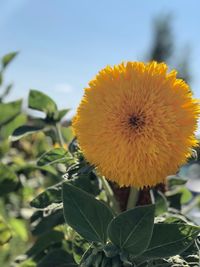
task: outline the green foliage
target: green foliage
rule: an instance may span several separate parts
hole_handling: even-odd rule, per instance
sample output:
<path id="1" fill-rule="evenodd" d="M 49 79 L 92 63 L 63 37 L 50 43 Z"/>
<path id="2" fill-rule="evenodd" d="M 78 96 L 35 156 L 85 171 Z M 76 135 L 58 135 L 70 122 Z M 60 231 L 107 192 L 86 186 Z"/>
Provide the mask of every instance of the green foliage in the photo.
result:
<path id="1" fill-rule="evenodd" d="M 15 190 L 19 181 L 17 176 L 9 167 L 5 165 L 0 163 L 0 196 L 2 196 L 6 194 Z"/>
<path id="2" fill-rule="evenodd" d="M 154 227 L 152 237 L 149 245 L 147 249 L 142 256 L 143 257 L 149 259 L 154 258 L 163 258 L 168 257 L 182 253 L 182 252 L 190 246 L 193 242 L 193 241 L 197 236 L 199 234 L 200 228 L 195 226 L 184 224 L 177 223 L 175 224 L 171 223 L 171 224 L 160 223 L 162 224 L 155 224 Z"/>
<path id="3" fill-rule="evenodd" d="M 199 258 L 197 237 L 200 231 L 184 214 L 193 202 L 192 195 L 184 185 L 184 181 L 179 176 L 169 179 L 167 192 L 163 193 L 155 188 L 151 190 L 155 200 L 155 205 L 138 206 L 123 212 L 118 209 L 120 198 L 116 198 L 111 182 L 105 183 L 105 179 L 99 176 L 94 167 L 89 164 L 85 159 L 72 135 L 69 121 L 63 121 L 68 109 L 59 110 L 57 104 L 48 95 L 36 90 L 31 90 L 29 95 L 28 104 L 31 109 L 43 112 L 43 118 L 28 115 L 22 111 L 22 100 L 3 102 L 12 87 L 8 84 L 0 97 L 0 248 L 0 266 L 9 267 L 70 267 L 74 266 L 91 267 L 106 267 L 137 266 L 141 267 L 166 266 L 193 266 L 192 262 L 198 265 Z M 3 57 L 1 61 L 0 83 L 2 86 L 4 71 L 18 53 L 14 52 Z M 195 197 L 195 207 L 199 204 L 199 199 Z"/>
<path id="4" fill-rule="evenodd" d="M 11 63 L 13 59 L 17 56 L 18 52 L 14 52 L 7 54 L 4 56 L 3 57 L 1 61 L 2 65 L 2 69 L 4 69 Z"/>
<path id="5" fill-rule="evenodd" d="M 8 226 L 4 220 L 0 217 L 0 246 L 4 245 L 6 243 L 11 239 L 12 235 L 10 228 Z"/>
<path id="6" fill-rule="evenodd" d="M 109 226 L 108 230 L 108 234 L 111 241 L 122 250 L 126 251 L 132 255 L 136 256 L 142 253 L 147 247 L 150 241 L 153 229 L 155 207 L 153 205 L 151 206 L 136 207 L 136 208 L 122 213 L 112 220 Z"/>
<path id="7" fill-rule="evenodd" d="M 95 242 L 106 243 L 107 239 L 107 228 L 109 223 L 113 217 L 111 210 L 103 203 L 97 200 L 92 196 L 80 189 L 74 186 L 69 183 L 63 183 L 63 196 L 64 214 L 66 222 L 81 235 L 87 240 L 91 242 L 91 241 Z"/>
<path id="8" fill-rule="evenodd" d="M 43 93 L 39 91 L 35 90 L 31 90 L 29 96 L 28 105 L 29 103 L 29 108 L 35 109 L 36 110 L 45 112 L 50 118 L 54 112 L 55 113 L 57 110 L 57 106 L 56 104 L 50 97 Z"/>
<path id="9" fill-rule="evenodd" d="M 38 166 L 42 166 L 50 164 L 60 163 L 67 162 L 65 161 L 69 162 L 71 160 L 73 163 L 73 159 L 72 156 L 65 150 L 67 149 L 61 148 L 55 148 L 45 153 L 39 158 L 38 163 L 37 161 Z"/>

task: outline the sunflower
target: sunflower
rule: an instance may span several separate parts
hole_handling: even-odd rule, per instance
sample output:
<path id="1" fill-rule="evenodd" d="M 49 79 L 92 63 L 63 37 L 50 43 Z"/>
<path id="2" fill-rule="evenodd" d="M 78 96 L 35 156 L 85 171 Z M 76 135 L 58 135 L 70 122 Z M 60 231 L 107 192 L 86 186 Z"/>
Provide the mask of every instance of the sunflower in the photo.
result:
<path id="1" fill-rule="evenodd" d="M 120 186 L 129 185 L 139 188 L 146 186 L 153 186 L 159 183 L 164 182 L 167 176 L 176 172 L 179 166 L 185 162 L 187 158 L 191 153 L 191 147 L 195 146 L 197 142 L 193 133 L 197 128 L 197 120 L 200 113 L 199 102 L 193 98 L 189 86 L 182 80 L 176 78 L 176 71 L 167 72 L 167 64 L 152 62 L 146 64 L 141 62 L 130 62 L 112 67 L 108 66 L 99 72 L 95 78 L 89 83 L 89 87 L 85 89 L 84 95 L 73 120 L 73 126 L 74 132 L 77 137 L 80 147 L 88 161 L 95 166 L 100 174 L 113 181 L 117 182 Z"/>

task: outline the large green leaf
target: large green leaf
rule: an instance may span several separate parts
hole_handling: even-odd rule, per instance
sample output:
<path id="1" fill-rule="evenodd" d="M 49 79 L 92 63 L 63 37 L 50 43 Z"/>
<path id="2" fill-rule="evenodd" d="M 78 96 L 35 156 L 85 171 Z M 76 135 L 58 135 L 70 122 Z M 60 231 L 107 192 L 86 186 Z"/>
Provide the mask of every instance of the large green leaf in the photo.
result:
<path id="1" fill-rule="evenodd" d="M 43 93 L 39 91 L 35 90 L 30 90 L 28 104 L 29 102 L 29 108 L 35 109 L 36 110 L 45 112 L 47 115 L 52 116 L 53 113 L 57 111 L 57 106 L 56 104 L 50 97 Z"/>
<path id="2" fill-rule="evenodd" d="M 12 60 L 17 56 L 18 52 L 14 52 L 7 54 L 4 56 L 3 55 L 2 61 L 1 59 L 3 69 L 5 69 L 9 64 L 9 62 L 10 64 Z"/>
<path id="3" fill-rule="evenodd" d="M 6 103 L 1 103 L 0 106 L 0 126 L 1 126 L 6 123 L 10 122 L 12 120 L 18 115 L 19 115 L 21 111 L 22 101 L 23 100 L 17 100 L 17 101 Z"/>
<path id="4" fill-rule="evenodd" d="M 0 196 L 2 196 L 15 190 L 18 183 L 18 179 L 16 175 L 10 168 L 10 167 L 1 163 L 0 164 Z"/>
<path id="5" fill-rule="evenodd" d="M 60 163 L 65 162 L 71 159 L 73 162 L 73 158 L 72 157 L 66 149 L 62 148 L 55 148 L 43 154 L 39 159 L 37 163 L 40 166 L 42 166 L 56 163 Z"/>
<path id="6" fill-rule="evenodd" d="M 60 203 L 62 200 L 61 194 L 62 190 L 62 183 L 60 183 L 48 188 L 43 192 L 36 197 L 36 198 L 31 201 L 30 205 L 33 207 L 40 209 L 46 208 L 48 206 L 54 203 Z"/>
<path id="7" fill-rule="evenodd" d="M 128 252 L 134 255 L 138 255 L 142 253 L 148 246 L 151 238 L 153 227 L 154 219 L 155 205 L 148 205 L 146 206 L 140 206 L 122 213 L 112 220 L 108 228 L 108 235 L 113 244 L 114 244 L 123 250 Z"/>
<path id="8" fill-rule="evenodd" d="M 14 130 L 14 132 L 12 134 L 11 139 L 12 141 L 16 141 L 30 134 L 32 134 L 40 131 L 44 128 L 42 127 L 32 126 L 26 125 L 22 125 L 24 126 L 21 126 Z"/>
<path id="9" fill-rule="evenodd" d="M 82 236 L 87 240 L 97 242 L 106 243 L 107 239 L 107 228 L 109 223 L 113 217 L 111 210 L 102 202 L 97 200 L 91 195 L 80 189 L 66 182 L 63 185 L 63 189 L 62 196 L 63 194 L 64 216 L 67 224 L 68 224 Z"/>
<path id="10" fill-rule="evenodd" d="M 143 257 L 148 259 L 151 258 L 161 258 L 173 256 L 181 253 L 186 249 L 193 243 L 195 238 L 196 238 L 200 231 L 200 227 L 195 226 L 186 224 L 180 224 L 182 223 L 176 224 L 172 223 L 172 224 L 161 223 L 159 224 L 155 224 L 154 227 L 152 238 L 149 245 L 147 250 L 141 255 L 142 259 Z"/>

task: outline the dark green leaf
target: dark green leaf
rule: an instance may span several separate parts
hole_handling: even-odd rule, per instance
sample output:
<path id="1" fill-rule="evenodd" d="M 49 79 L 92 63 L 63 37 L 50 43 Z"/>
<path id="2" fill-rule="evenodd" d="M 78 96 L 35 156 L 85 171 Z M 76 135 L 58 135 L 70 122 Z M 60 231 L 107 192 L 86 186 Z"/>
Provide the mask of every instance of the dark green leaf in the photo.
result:
<path id="1" fill-rule="evenodd" d="M 70 183 L 93 195 L 97 196 L 100 192 L 100 185 L 98 177 L 92 172 L 88 172 L 90 173 L 80 174 L 76 178 L 69 180 Z"/>
<path id="2" fill-rule="evenodd" d="M 15 190 L 17 186 L 18 182 L 18 179 L 16 175 L 10 168 L 10 167 L 1 163 L 0 164 L 0 196 L 2 196 Z"/>
<path id="3" fill-rule="evenodd" d="M 18 53 L 19 52 L 11 52 L 13 53 L 6 54 L 2 59 L 2 65 L 3 69 L 5 69 L 11 61 L 15 58 Z"/>
<path id="4" fill-rule="evenodd" d="M 78 266 L 74 261 L 71 255 L 66 252 L 65 250 L 61 249 L 55 249 L 51 251 L 47 254 L 47 255 L 43 257 L 41 261 L 40 260 L 37 266 L 40 267 L 73 267 Z"/>
<path id="5" fill-rule="evenodd" d="M 46 208 L 48 206 L 54 203 L 60 203 L 62 200 L 61 194 L 62 190 L 62 184 L 60 183 L 56 185 L 48 188 L 43 192 L 36 197 L 36 198 L 31 201 L 30 205 L 33 207 L 40 209 Z"/>
<path id="6" fill-rule="evenodd" d="M 148 205 L 147 206 L 143 206 L 132 209 L 122 213 L 112 220 L 108 228 L 108 235 L 113 244 L 114 244 L 123 250 L 128 252 L 134 255 L 139 255 L 147 248 L 151 238 L 153 227 L 154 219 L 155 205 Z"/>
<path id="7" fill-rule="evenodd" d="M 67 224 L 68 224 L 82 236 L 87 240 L 90 241 L 105 243 L 107 240 L 107 227 L 109 223 L 113 217 L 111 210 L 102 202 L 97 200 L 91 195 L 80 189 L 66 182 L 63 185 L 63 189 L 62 196 L 63 194 L 64 216 Z"/>
<path id="8" fill-rule="evenodd" d="M 0 106 L 0 126 L 1 126 L 6 123 L 10 122 L 12 120 L 18 115 L 19 115 L 21 111 L 22 101 L 23 100 L 19 100 L 17 101 L 6 103 L 1 103 Z"/>
<path id="9" fill-rule="evenodd" d="M 72 157 L 66 149 L 62 148 L 55 148 L 43 154 L 39 159 L 37 163 L 40 167 L 41 166 L 52 164 L 59 163 L 63 163 L 71 159 L 72 160 L 73 160 Z"/>
<path id="10" fill-rule="evenodd" d="M 61 242 L 64 238 L 64 233 L 59 231 L 53 230 L 51 231 L 46 233 L 39 237 L 39 238 L 34 244 L 27 252 L 26 254 L 30 257 L 34 257 L 47 248 L 52 245 Z"/>
<path id="11" fill-rule="evenodd" d="M 45 112 L 48 116 L 52 116 L 53 113 L 57 111 L 57 106 L 56 104 L 50 97 L 43 93 L 39 91 L 35 90 L 31 90 L 29 94 L 29 108 L 30 108 L 41 111 Z"/>
<path id="12" fill-rule="evenodd" d="M 174 193 L 176 194 L 172 194 L 167 197 L 167 198 L 169 202 L 169 206 L 178 210 L 181 210 L 181 199 L 182 193 Z"/>
<path id="13" fill-rule="evenodd" d="M 142 257 L 147 258 L 161 258 L 168 257 L 182 253 L 182 252 L 190 246 L 199 233 L 200 232 L 200 228 L 198 227 L 186 224 L 169 224 L 162 223 L 158 224 L 155 224 L 154 227 L 152 238 L 147 250 L 146 250 L 142 256 Z"/>
<path id="14" fill-rule="evenodd" d="M 11 141 L 16 141 L 23 137 L 28 136 L 26 135 L 32 134 L 36 132 L 38 132 L 42 130 L 43 130 L 43 128 L 34 126 L 24 125 L 20 127 L 19 127 L 16 129 L 15 130 L 12 135 L 11 137 Z"/>
<path id="15" fill-rule="evenodd" d="M 49 210 L 47 215 L 45 212 L 46 211 L 40 211 L 35 213 L 31 218 L 32 234 L 35 235 L 39 235 L 47 232 L 51 230 L 56 226 L 60 225 L 64 223 L 63 209 L 61 208 L 55 208 L 50 211 Z"/>

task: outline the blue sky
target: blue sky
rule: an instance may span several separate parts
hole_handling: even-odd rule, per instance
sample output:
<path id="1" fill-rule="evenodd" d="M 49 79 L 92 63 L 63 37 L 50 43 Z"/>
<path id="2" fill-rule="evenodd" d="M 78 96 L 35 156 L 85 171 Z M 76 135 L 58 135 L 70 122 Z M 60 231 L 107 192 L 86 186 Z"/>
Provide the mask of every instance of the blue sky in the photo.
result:
<path id="1" fill-rule="evenodd" d="M 169 12 L 173 14 L 174 35 L 176 39 L 177 51 L 181 53 L 181 49 L 190 44 L 191 49 L 191 66 L 193 78 L 192 88 L 196 96 L 200 98 L 200 14 L 200 0 L 177 0 L 173 1 L 165 0 L 160 1 L 155 0 L 72 0 L 0 0 L 0 55 L 13 51 L 20 51 L 20 55 L 8 70 L 6 77 L 8 81 L 14 81 L 15 87 L 10 98 L 27 97 L 30 88 L 38 89 L 47 93 L 56 100 L 59 107 L 76 109 L 83 93 L 83 89 L 91 78 L 102 68 L 107 65 L 111 65 L 128 60 L 143 60 L 149 51 L 152 40 L 152 22 L 154 17 Z"/>

